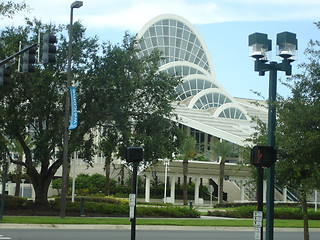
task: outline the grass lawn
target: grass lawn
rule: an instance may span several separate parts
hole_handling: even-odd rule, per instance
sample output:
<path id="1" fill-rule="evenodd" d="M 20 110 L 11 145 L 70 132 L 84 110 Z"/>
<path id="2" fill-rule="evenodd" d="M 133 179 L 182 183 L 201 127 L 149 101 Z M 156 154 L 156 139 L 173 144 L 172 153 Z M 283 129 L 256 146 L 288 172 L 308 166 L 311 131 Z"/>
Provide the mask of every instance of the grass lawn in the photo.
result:
<path id="1" fill-rule="evenodd" d="M 60 219 L 59 217 L 44 217 L 4 216 L 2 221 L 0 223 L 7 223 L 30 224 L 97 224 L 120 225 L 129 225 L 131 224 L 128 218 L 106 218 L 92 217 L 88 218 L 84 217 L 68 217 L 64 219 Z M 238 227 L 253 227 L 253 219 L 237 219 L 233 220 L 217 219 L 178 219 L 144 218 L 137 218 L 137 225 L 160 225 L 183 226 L 215 226 Z M 287 228 L 303 228 L 303 220 L 281 220 L 276 219 L 274 222 L 274 227 Z M 320 228 L 320 221 L 314 220 L 309 220 L 309 228 Z"/>

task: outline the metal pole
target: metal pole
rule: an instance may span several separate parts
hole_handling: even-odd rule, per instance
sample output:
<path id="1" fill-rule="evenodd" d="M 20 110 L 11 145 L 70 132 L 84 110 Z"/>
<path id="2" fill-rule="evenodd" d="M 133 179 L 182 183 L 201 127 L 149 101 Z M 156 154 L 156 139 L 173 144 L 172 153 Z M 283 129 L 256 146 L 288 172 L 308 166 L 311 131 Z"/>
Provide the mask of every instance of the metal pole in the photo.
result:
<path id="1" fill-rule="evenodd" d="M 76 163 L 76 152 L 74 152 L 73 165 L 73 169 L 72 184 L 72 202 L 74 202 L 75 192 L 75 185 L 76 171 L 75 172 L 76 165 L 75 167 Z"/>
<path id="2" fill-rule="evenodd" d="M 137 171 L 139 163 L 140 162 L 133 162 L 133 166 L 132 185 L 131 193 L 134 194 L 135 197 L 134 212 L 133 218 L 130 219 L 131 223 L 131 240 L 135 240 L 136 238 L 136 202 L 137 196 L 136 198 L 137 192 Z"/>
<path id="3" fill-rule="evenodd" d="M 67 195 L 68 175 L 67 177 L 68 169 L 68 153 L 69 135 L 69 131 L 68 127 L 69 127 L 70 105 L 70 95 L 69 88 L 71 84 L 71 79 L 72 71 L 71 67 L 72 55 L 72 51 L 73 21 L 73 7 L 71 7 L 70 16 L 69 33 L 68 54 L 67 58 L 68 62 L 67 71 L 67 87 L 66 91 L 65 114 L 64 130 L 63 151 L 62 174 L 62 180 L 61 199 L 60 214 L 60 218 L 65 218 L 66 213 L 66 199 Z"/>
<path id="4" fill-rule="evenodd" d="M 264 171 L 262 167 L 260 166 L 261 167 L 257 167 L 258 178 L 257 183 L 257 199 L 258 205 L 257 210 L 263 212 L 263 181 Z M 261 231 L 260 240 L 263 240 L 263 224 L 261 227 Z"/>
<path id="5" fill-rule="evenodd" d="M 268 123 L 268 145 L 274 147 L 275 147 L 275 143 L 276 139 L 275 135 L 276 123 L 276 105 L 277 79 L 277 62 L 270 62 L 269 81 L 269 100 Z M 267 192 L 266 215 L 266 240 L 273 240 L 274 226 L 274 186 L 275 166 L 267 167 Z"/>
<path id="6" fill-rule="evenodd" d="M 7 161 L 4 162 L 3 170 L 2 187 L 1 203 L 0 210 L 0 220 L 3 220 L 4 209 L 5 199 L 6 180 L 7 176 L 9 162 Z"/>

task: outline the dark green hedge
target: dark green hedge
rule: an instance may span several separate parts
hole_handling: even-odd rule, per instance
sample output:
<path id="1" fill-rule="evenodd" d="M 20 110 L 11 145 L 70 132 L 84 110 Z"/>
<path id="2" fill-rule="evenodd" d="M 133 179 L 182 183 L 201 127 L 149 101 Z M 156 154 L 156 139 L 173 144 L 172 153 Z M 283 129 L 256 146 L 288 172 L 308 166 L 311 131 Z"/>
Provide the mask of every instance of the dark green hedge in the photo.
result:
<path id="1" fill-rule="evenodd" d="M 242 206 L 239 206 L 229 210 L 227 208 L 223 210 L 221 209 L 222 210 L 217 209 L 212 211 L 208 211 L 208 215 L 211 216 L 229 217 L 236 218 L 252 218 L 253 216 L 253 212 L 257 210 L 257 206 L 253 205 L 246 205 Z M 280 207 L 275 207 L 274 212 L 274 217 L 277 219 L 297 219 L 301 220 L 303 217 L 302 211 L 299 207 L 291 206 L 287 206 L 283 207 L 279 206 Z M 310 220 L 320 220 L 320 211 L 314 212 L 314 208 L 309 208 L 308 211 L 308 216 Z M 265 214 L 265 207 L 264 209 L 264 216 Z"/>

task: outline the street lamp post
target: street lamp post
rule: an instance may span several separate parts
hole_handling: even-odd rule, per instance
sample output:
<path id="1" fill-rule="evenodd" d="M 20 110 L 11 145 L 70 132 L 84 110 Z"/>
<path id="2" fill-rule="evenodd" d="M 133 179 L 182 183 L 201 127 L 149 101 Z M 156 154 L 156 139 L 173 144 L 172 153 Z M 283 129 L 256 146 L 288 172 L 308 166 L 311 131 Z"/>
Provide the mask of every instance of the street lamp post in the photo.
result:
<path id="1" fill-rule="evenodd" d="M 268 54 L 271 49 L 271 40 L 267 39 L 267 34 L 260 33 L 256 33 L 249 35 L 249 46 L 251 49 L 251 55 L 255 60 L 255 71 L 259 72 L 259 76 L 264 76 L 266 71 L 269 71 L 269 98 L 268 109 L 269 107 L 268 116 L 268 145 L 275 148 L 276 139 L 275 135 L 276 123 L 276 108 L 277 78 L 277 71 L 284 71 L 288 77 L 292 72 L 292 68 L 291 64 L 295 59 L 297 47 L 297 43 L 296 34 L 288 32 L 283 32 L 278 34 L 277 35 L 277 55 L 281 57 L 282 59 L 280 63 L 274 61 L 268 62 Z M 267 182 L 266 227 L 266 240 L 273 240 L 274 216 L 274 185 L 275 165 L 267 168 Z"/>
<path id="2" fill-rule="evenodd" d="M 68 54 L 67 58 L 68 62 L 67 69 L 67 85 L 66 94 L 65 111 L 64 134 L 63 147 L 63 151 L 62 174 L 62 183 L 61 196 L 60 217 L 65 219 L 66 203 L 67 190 L 68 180 L 67 172 L 68 164 L 68 155 L 69 133 L 70 110 L 70 96 L 69 89 L 71 85 L 72 71 L 71 65 L 72 57 L 72 48 L 73 26 L 73 8 L 79 8 L 83 5 L 83 1 L 76 1 L 71 4 L 70 8 L 71 8 L 70 16 L 69 33 Z"/>

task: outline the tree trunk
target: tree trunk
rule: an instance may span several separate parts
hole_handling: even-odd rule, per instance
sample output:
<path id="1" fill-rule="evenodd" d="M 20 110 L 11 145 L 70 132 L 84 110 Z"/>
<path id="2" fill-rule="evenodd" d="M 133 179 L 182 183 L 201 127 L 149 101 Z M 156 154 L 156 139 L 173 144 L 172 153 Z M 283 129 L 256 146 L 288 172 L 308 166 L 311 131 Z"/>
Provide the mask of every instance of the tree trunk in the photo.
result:
<path id="1" fill-rule="evenodd" d="M 185 159 L 183 161 L 183 203 L 184 205 L 188 205 L 187 186 L 188 188 L 188 161 L 189 160 Z"/>
<path id="2" fill-rule="evenodd" d="M 104 165 L 105 173 L 106 180 L 105 185 L 105 193 L 108 197 L 110 194 L 110 170 L 111 160 L 108 158 L 106 158 L 105 161 L 105 167 Z"/>
<path id="3" fill-rule="evenodd" d="M 48 191 L 51 181 L 51 179 L 41 179 L 40 181 L 40 176 L 36 182 L 34 182 L 34 178 L 32 177 L 30 177 L 35 193 L 35 204 L 40 207 L 48 207 Z"/>
<path id="4" fill-rule="evenodd" d="M 307 199 L 306 192 L 304 191 L 302 191 L 301 201 L 302 207 L 303 216 L 304 230 L 304 240 L 309 240 L 309 235 L 308 218 L 307 203 Z"/>
<path id="5" fill-rule="evenodd" d="M 223 202 L 223 195 L 224 181 L 225 165 L 225 159 L 223 158 L 221 158 L 219 173 L 219 187 L 218 200 L 218 204 L 222 204 Z"/>
<path id="6" fill-rule="evenodd" d="M 16 176 L 15 180 L 16 184 L 15 191 L 15 196 L 19 196 L 20 194 L 20 186 L 22 171 L 22 165 L 18 164 L 16 166 Z M 19 156 L 19 161 L 23 160 L 22 159 L 21 160 Z"/>

